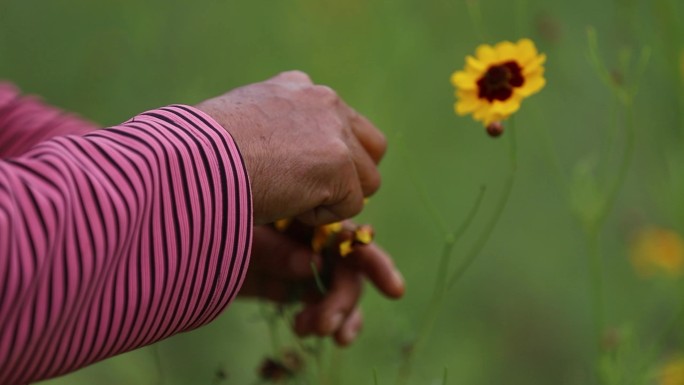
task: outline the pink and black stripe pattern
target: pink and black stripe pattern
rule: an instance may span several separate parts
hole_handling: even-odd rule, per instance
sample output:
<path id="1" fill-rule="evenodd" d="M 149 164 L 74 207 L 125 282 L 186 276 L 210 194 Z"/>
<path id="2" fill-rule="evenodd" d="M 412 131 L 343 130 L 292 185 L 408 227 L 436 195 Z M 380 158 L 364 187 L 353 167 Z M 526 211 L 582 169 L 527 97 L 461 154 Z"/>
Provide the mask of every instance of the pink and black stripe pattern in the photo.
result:
<path id="1" fill-rule="evenodd" d="M 193 329 L 214 319 L 237 294 L 247 269 L 252 235 L 251 201 L 248 177 L 237 147 L 227 132 L 206 115 L 192 107 L 175 105 L 143 113 L 121 125 L 77 135 L 59 135 L 38 143 L 17 157 L 0 159 L 0 384 L 21 384 L 72 371 L 96 361 L 158 341 L 176 333 Z M 7 114 L 0 94 L 0 120 Z"/>

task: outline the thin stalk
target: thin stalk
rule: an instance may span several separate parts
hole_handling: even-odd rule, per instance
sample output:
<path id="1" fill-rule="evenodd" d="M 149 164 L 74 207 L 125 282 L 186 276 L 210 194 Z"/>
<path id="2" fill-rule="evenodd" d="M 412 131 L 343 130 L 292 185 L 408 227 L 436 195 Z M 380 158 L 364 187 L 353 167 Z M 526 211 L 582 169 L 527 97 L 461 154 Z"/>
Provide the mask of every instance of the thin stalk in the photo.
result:
<path id="1" fill-rule="evenodd" d="M 482 14 L 480 6 L 480 0 L 465 0 L 466 5 L 468 14 L 480 40 L 483 41 L 487 41 L 486 36 L 484 31 Z"/>
<path id="2" fill-rule="evenodd" d="M 488 239 L 500 217 L 510 196 L 517 167 L 517 146 L 512 123 L 510 129 L 510 156 L 511 172 L 502 196 L 497 205 L 494 215 L 486 225 L 485 229 L 476 242 L 473 248 L 451 277 L 447 284 L 446 280 L 449 269 L 449 264 L 453 250 L 457 242 L 471 224 L 480 208 L 486 190 L 483 186 L 477 199 L 470 212 L 462 224 L 454 233 L 447 236 L 439 259 L 439 268 L 434 291 L 429 303 L 426 314 L 415 338 L 408 346 L 402 361 L 397 382 L 400 385 L 404 385 L 408 383 L 412 370 L 412 365 L 416 354 L 420 351 L 427 340 L 440 312 L 446 293 L 456 282 L 473 262 Z"/>
<path id="3" fill-rule="evenodd" d="M 513 188 L 517 173 L 517 153 L 516 132 L 512 119 L 509 129 L 509 137 L 510 151 L 509 151 L 511 171 L 505 183 L 503 192 L 495 208 L 494 214 L 487 223 L 484 230 L 464 259 L 451 276 L 446 289 L 451 290 L 475 260 L 489 239 L 499 220 L 509 200 Z"/>
<path id="4" fill-rule="evenodd" d="M 590 286 L 592 306 L 592 312 L 594 319 L 594 339 L 596 346 L 597 356 L 600 356 L 602 351 L 601 342 L 605 327 L 603 289 L 604 273 L 602 255 L 600 251 L 600 242 L 598 233 L 588 234 L 587 244 L 589 256 L 588 261 L 589 265 L 588 267 L 590 274 L 591 282 Z"/>
<path id="5" fill-rule="evenodd" d="M 153 355 L 155 362 L 155 367 L 157 371 L 157 381 L 156 381 L 158 385 L 162 385 L 165 383 L 165 379 L 161 360 L 161 356 L 159 350 L 159 344 L 153 344 L 151 347 Z"/>
<path id="6" fill-rule="evenodd" d="M 515 31 L 518 37 L 522 37 L 526 25 L 527 17 L 529 10 L 528 0 L 516 0 L 515 19 Z"/>
<path id="7" fill-rule="evenodd" d="M 449 234 L 450 230 L 449 226 L 436 207 L 430 198 L 423 184 L 419 181 L 413 165 L 415 164 L 406 150 L 403 141 L 403 135 L 398 138 L 400 139 L 398 147 L 401 154 L 405 161 L 407 174 L 411 182 L 418 193 L 421 202 L 432 218 L 433 223 L 437 224 L 442 234 Z"/>
<path id="8" fill-rule="evenodd" d="M 630 99 L 625 105 L 627 117 L 625 127 L 626 146 L 617 175 L 608 191 L 608 192 L 594 223 L 594 232 L 600 232 L 610 211 L 616 202 L 618 195 L 626 179 L 630 167 L 635 145 L 635 121 L 634 110 Z"/>
<path id="9" fill-rule="evenodd" d="M 399 371 L 399 376 L 398 383 L 403 384 L 407 383 L 412 370 L 412 364 L 416 354 L 422 347 L 424 343 L 428 338 L 441 309 L 446 289 L 445 283 L 449 269 L 449 264 L 453 250 L 457 242 L 469 227 L 480 208 L 486 190 L 483 185 L 476 200 L 466 218 L 455 232 L 447 236 L 440 256 L 437 276 L 433 293 L 429 303 L 425 318 L 423 320 L 415 339 L 411 343 L 408 347 Z"/>
<path id="10" fill-rule="evenodd" d="M 646 353 L 636 366 L 637 369 L 635 379 L 635 383 L 644 374 L 650 365 L 655 359 L 658 354 L 662 349 L 662 347 L 666 342 L 671 333 L 678 329 L 679 323 L 684 320 L 684 295 L 682 295 L 678 310 L 674 314 L 668 321 L 650 346 L 646 349 Z"/>

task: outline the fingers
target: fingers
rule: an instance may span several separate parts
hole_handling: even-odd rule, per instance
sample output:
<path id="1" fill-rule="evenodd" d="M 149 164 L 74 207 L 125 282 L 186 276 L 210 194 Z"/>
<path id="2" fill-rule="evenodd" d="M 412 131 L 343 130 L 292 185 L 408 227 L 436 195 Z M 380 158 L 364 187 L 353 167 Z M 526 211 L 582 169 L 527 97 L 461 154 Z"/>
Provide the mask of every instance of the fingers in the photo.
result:
<path id="1" fill-rule="evenodd" d="M 364 196 L 358 173 L 356 166 L 352 164 L 347 167 L 342 167 L 337 170 L 338 175 L 331 183 L 332 185 L 329 192 L 325 195 L 320 203 L 312 209 L 297 216 L 297 219 L 308 225 L 315 226 L 341 221 L 356 215 L 363 209 L 363 204 Z"/>
<path id="2" fill-rule="evenodd" d="M 253 239 L 252 258 L 250 265 L 250 270 L 255 270 L 262 274 L 274 277 L 280 279 L 296 279 L 309 278 L 313 276 L 313 269 L 312 264 L 318 269 L 320 269 L 322 262 L 321 256 L 315 253 L 305 244 L 296 241 L 286 235 L 275 230 L 267 226 L 254 227 Z"/>
<path id="3" fill-rule="evenodd" d="M 347 110 L 351 127 L 355 136 L 372 159 L 376 165 L 378 164 L 384 155 L 387 148 L 387 141 L 383 133 L 365 117 L 357 112 L 349 106 L 343 105 Z"/>
<path id="4" fill-rule="evenodd" d="M 335 333 L 334 338 L 337 344 L 341 346 L 347 346 L 353 342 L 356 338 L 361 330 L 363 325 L 362 314 L 359 308 L 355 308 L 350 315 L 345 321 L 341 328 Z"/>
<path id="5" fill-rule="evenodd" d="M 374 243 L 356 247 L 353 253 L 348 256 L 345 261 L 353 266 L 369 278 L 369 279 L 380 292 L 390 298 L 399 298 L 404 295 L 405 288 L 405 284 L 401 274 L 394 264 L 390 256 Z"/>
<path id="6" fill-rule="evenodd" d="M 331 335 L 341 331 L 347 320 L 352 314 L 360 297 L 362 290 L 362 276 L 354 270 L 344 266 L 339 266 L 333 273 L 333 277 L 331 285 L 325 297 L 319 302 L 305 307 L 297 316 L 295 322 L 295 331 L 298 335 L 303 336 L 314 334 L 321 336 Z"/>
<path id="7" fill-rule="evenodd" d="M 381 182 L 381 177 L 377 167 L 377 163 L 356 138 L 351 138 L 349 146 L 352 151 L 352 156 L 358 177 L 364 197 L 368 197 L 374 194 L 379 189 Z"/>

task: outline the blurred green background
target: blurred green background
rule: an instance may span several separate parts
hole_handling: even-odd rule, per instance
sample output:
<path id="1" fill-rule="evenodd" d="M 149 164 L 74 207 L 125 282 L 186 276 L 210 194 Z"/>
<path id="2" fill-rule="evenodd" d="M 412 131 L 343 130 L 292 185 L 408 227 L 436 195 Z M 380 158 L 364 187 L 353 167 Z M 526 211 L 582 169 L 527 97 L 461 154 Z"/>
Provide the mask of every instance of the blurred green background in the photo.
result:
<path id="1" fill-rule="evenodd" d="M 381 168 L 385 184 L 358 220 L 374 224 L 379 242 L 393 254 L 407 281 L 407 295 L 399 302 L 386 301 L 369 288 L 363 302 L 366 321 L 364 333 L 354 347 L 325 355 L 337 363 L 330 376 L 335 384 L 372 384 L 374 369 L 381 385 L 394 382 L 403 348 L 415 334 L 431 293 L 444 236 L 418 198 L 414 180 L 423 185 L 443 216 L 456 227 L 473 204 L 481 185 L 488 186 L 481 212 L 454 252 L 455 261 L 468 250 L 491 214 L 509 169 L 506 138 L 489 139 L 480 124 L 454 115 L 450 75 L 479 44 L 530 37 L 547 56 L 545 90 L 525 101 L 516 118 L 520 170 L 508 205 L 487 246 L 448 299 L 424 350 L 417 357 L 412 384 L 438 384 L 446 366 L 450 384 L 587 384 L 593 382 L 594 348 L 586 240 L 567 198 L 571 190 L 560 181 L 588 173 L 602 188 L 614 175 L 624 147 L 623 118 L 614 115 L 623 111 L 587 61 L 587 26 L 596 27 L 602 58 L 618 80 L 632 84 L 634 70 L 621 65 L 631 56 L 633 63 L 644 46 L 653 52 L 635 100 L 636 150 L 626 182 L 602 234 L 607 326 L 634 333 L 635 352 L 647 345 L 675 312 L 682 295 L 673 283 L 639 280 L 629 265 L 630 235 L 641 226 L 652 224 L 684 232 L 684 62 L 684 5 L 678 0 L 513 0 L 289 0 L 103 1 L 81 0 L 0 0 L 0 76 L 60 107 L 77 112 L 105 126 L 116 124 L 142 111 L 171 103 L 191 104 L 291 68 L 307 71 L 316 82 L 328 85 L 385 132 L 391 146 Z M 272 352 L 267 326 L 258 305 L 236 301 L 215 323 L 44 384 L 212 384 L 219 367 L 227 374 L 226 384 L 254 384 L 261 359 Z M 684 334 L 674 331 L 657 359 L 684 349 Z M 483 31 L 474 26 L 467 5 L 481 8 Z M 157 357 L 164 377 L 160 382 Z"/>

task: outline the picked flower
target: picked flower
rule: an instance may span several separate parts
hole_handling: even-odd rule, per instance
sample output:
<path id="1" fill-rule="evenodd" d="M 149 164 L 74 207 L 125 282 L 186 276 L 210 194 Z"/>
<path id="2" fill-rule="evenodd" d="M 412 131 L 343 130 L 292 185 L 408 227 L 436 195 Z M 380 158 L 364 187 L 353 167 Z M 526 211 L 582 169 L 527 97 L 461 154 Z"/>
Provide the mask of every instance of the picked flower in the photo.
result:
<path id="1" fill-rule="evenodd" d="M 631 251 L 631 261 L 635 270 L 641 277 L 648 278 L 658 274 L 662 274 L 674 278 L 681 276 L 684 271 L 684 241 L 678 233 L 672 230 L 655 227 L 649 227 L 639 231 L 633 239 Z"/>
<path id="2" fill-rule="evenodd" d="M 543 65 L 546 60 L 546 55 L 538 53 L 534 43 L 529 39 L 522 39 L 515 43 L 504 41 L 492 46 L 484 44 L 477 48 L 475 57 L 471 56 L 466 57 L 464 70 L 454 72 L 450 79 L 456 90 L 455 112 L 461 116 L 472 114 L 474 119 L 489 127 L 506 119 L 520 108 L 522 100 L 540 91 L 545 86 L 544 69 Z"/>

